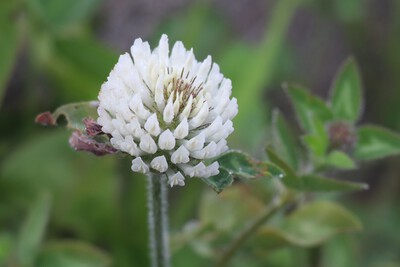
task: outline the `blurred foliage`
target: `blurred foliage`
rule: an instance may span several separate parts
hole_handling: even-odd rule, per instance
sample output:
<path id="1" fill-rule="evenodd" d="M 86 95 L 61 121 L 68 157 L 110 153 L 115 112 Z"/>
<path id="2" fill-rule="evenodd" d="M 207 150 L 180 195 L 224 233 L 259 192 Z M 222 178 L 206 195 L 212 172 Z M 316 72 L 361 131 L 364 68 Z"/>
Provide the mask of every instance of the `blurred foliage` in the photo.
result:
<path id="1" fill-rule="evenodd" d="M 193 47 L 200 60 L 210 53 L 220 65 L 223 73 L 232 80 L 240 111 L 234 123 L 236 130 L 231 140 L 235 147 L 260 154 L 268 140 L 268 161 L 274 162 L 271 178 L 244 179 L 218 195 L 198 181 L 191 180 L 185 188 L 172 188 L 170 207 L 172 230 L 173 266 L 206 266 L 215 261 L 242 230 L 263 214 L 278 192 L 286 193 L 296 204 L 288 206 L 259 228 L 235 255 L 229 266 L 312 266 L 335 267 L 369 266 L 373 267 L 400 266 L 399 250 L 400 244 L 400 213 L 397 206 L 399 191 L 398 157 L 386 158 L 400 153 L 400 105 L 400 52 L 400 1 L 328 0 L 279 0 L 270 2 L 271 11 L 258 42 L 249 43 L 238 36 L 228 18 L 217 12 L 211 1 L 197 1 L 167 18 L 155 29 L 154 40 L 164 31 L 172 41 L 182 40 L 187 47 Z M 148 266 L 145 185 L 143 177 L 131 174 L 128 161 L 123 158 L 95 158 L 87 154 L 76 153 L 68 147 L 68 133 L 58 129 L 44 130 L 32 124 L 36 113 L 70 102 L 95 100 L 101 85 L 117 60 L 117 52 L 100 43 L 95 36 L 95 15 L 99 15 L 102 0 L 13 0 L 0 2 L 0 126 L 0 266 L 123 266 Z M 265 94 L 283 81 L 306 80 L 310 77 L 299 77 L 299 69 L 303 67 L 296 54 L 297 43 L 288 43 L 287 35 L 299 11 L 330 21 L 340 29 L 343 40 L 339 40 L 355 58 L 346 61 L 332 82 L 329 101 L 300 86 L 289 83 L 285 88 L 299 122 L 297 129 L 289 112 L 270 94 Z M 248 164 L 247 155 L 236 155 L 225 160 L 225 185 L 231 184 L 233 177 L 242 177 L 237 162 Z M 364 184 L 357 182 L 367 180 L 372 190 L 350 197 L 317 193 L 328 191 L 350 191 L 365 188 Z M 373 7 L 384 9 L 387 13 L 379 18 L 374 17 Z M 365 121 L 378 123 L 393 130 L 364 124 Z M 362 221 L 364 231 L 344 236 L 344 232 L 360 230 Z M 324 59 L 317 50 L 315 56 L 324 65 Z M 339 129 L 344 135 L 332 135 L 332 130 Z M 322 23 L 316 26 L 321 33 L 326 30 Z M 281 170 L 286 174 L 282 179 L 277 178 Z M 361 172 L 352 171 L 358 166 L 363 167 Z M 355 178 L 346 182 L 341 176 Z M 278 105 L 283 111 L 271 110 Z M 379 158 L 377 163 L 365 164 Z"/>

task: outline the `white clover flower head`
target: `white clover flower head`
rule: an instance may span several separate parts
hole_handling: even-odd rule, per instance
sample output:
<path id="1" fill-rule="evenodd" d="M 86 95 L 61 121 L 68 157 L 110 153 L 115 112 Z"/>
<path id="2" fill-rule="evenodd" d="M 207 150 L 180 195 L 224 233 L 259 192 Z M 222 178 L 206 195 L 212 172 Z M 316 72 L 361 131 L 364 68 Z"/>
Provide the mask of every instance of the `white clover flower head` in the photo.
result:
<path id="1" fill-rule="evenodd" d="M 102 87 L 99 95 L 98 122 L 102 127 L 102 131 L 112 137 L 110 141 L 113 147 L 134 157 L 132 164 L 132 171 L 146 173 L 150 172 L 163 173 L 168 176 L 168 183 L 172 186 L 185 184 L 185 177 L 208 177 L 218 174 L 218 161 L 207 165 L 203 162 L 216 157 L 228 149 L 226 139 L 233 131 L 232 119 L 238 112 L 237 99 L 231 98 L 232 82 L 222 75 L 217 64 L 213 63 L 209 55 L 203 62 L 197 61 L 192 50 L 186 50 L 181 41 L 176 42 L 170 53 L 167 35 L 162 35 L 158 47 L 152 51 L 148 43 L 136 38 L 129 54 L 125 53 L 121 56 Z"/>

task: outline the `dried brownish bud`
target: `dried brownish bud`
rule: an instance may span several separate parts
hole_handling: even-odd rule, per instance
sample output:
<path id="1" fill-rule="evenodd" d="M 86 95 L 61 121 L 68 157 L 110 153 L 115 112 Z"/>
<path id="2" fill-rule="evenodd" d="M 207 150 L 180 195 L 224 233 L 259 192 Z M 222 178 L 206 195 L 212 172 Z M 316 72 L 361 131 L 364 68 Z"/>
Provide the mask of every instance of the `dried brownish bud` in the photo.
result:
<path id="1" fill-rule="evenodd" d="M 90 118 L 86 118 L 83 120 L 84 126 L 85 124 L 86 134 L 89 136 L 95 136 L 104 134 L 104 132 L 102 130 L 102 126 L 98 124 L 97 123 L 94 119 Z"/>
<path id="2" fill-rule="evenodd" d="M 85 135 L 78 131 L 74 131 L 71 136 L 69 140 L 69 143 L 71 147 L 77 151 L 87 151 L 96 155 L 97 156 L 102 156 L 108 154 L 113 154 L 117 152 L 117 150 L 110 145 L 108 144 L 98 142 L 90 137 L 86 135 Z"/>
<path id="3" fill-rule="evenodd" d="M 353 125 L 346 122 L 334 122 L 328 125 L 328 131 L 330 144 L 330 148 L 333 149 L 337 149 L 345 151 L 350 151 L 354 146 L 357 138 L 355 129 Z"/>
<path id="4" fill-rule="evenodd" d="M 48 111 L 41 113 L 36 116 L 35 121 L 35 122 L 44 126 L 55 126 L 56 124 L 56 122 L 52 114 Z"/>

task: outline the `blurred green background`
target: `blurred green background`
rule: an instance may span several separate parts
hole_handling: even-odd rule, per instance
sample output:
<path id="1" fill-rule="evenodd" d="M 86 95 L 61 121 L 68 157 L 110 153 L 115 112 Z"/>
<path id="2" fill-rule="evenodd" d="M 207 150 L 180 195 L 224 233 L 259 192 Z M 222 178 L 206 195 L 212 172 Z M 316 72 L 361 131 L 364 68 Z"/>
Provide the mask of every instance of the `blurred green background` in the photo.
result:
<path id="1" fill-rule="evenodd" d="M 235 131 L 230 141 L 233 148 L 241 148 L 260 157 L 269 137 L 267 133 L 272 109 L 278 107 L 289 118 L 300 136 L 300 131 L 294 120 L 294 113 L 281 86 L 285 81 L 301 83 L 326 100 L 330 84 L 337 69 L 348 56 L 354 56 L 360 67 L 365 93 L 365 113 L 361 121 L 379 124 L 400 132 L 400 0 L 228 0 L 200 1 L 178 0 L 152 1 L 142 0 L 0 0 L 0 266 L 148 266 L 145 185 L 143 176 L 132 177 L 128 160 L 106 157 L 98 158 L 85 153 L 75 153 L 68 145 L 68 132 L 58 128 L 46 129 L 34 124 L 35 115 L 43 111 L 52 110 L 65 103 L 96 99 L 99 89 L 121 53 L 129 50 L 134 39 L 140 37 L 156 45 L 161 33 L 168 33 L 171 45 L 175 40 L 182 40 L 187 48 L 193 47 L 197 60 L 203 60 L 209 53 L 233 83 L 233 94 L 239 100 L 239 114 L 234 122 Z M 269 251 L 255 248 L 251 242 L 233 262 L 231 266 L 302 266 L 349 267 L 357 266 L 390 267 L 400 266 L 400 210 L 398 205 L 400 192 L 400 156 L 366 165 L 355 171 L 339 173 L 345 177 L 370 183 L 370 190 L 356 194 L 335 196 L 361 218 L 365 228 L 357 234 L 337 236 L 319 248 L 299 248 L 290 247 Z M 213 192 L 199 181 L 190 180 L 184 188 L 173 188 L 170 192 L 170 219 L 172 233 L 190 232 L 188 221 L 204 219 L 204 209 Z M 209 244 L 203 240 L 196 243 L 180 242 L 173 251 L 173 266 L 208 266 L 213 260 Z M 247 206 L 232 204 L 234 209 L 244 209 L 243 220 L 234 223 L 243 226 L 246 220 L 256 213 L 261 200 L 250 191 L 236 186 L 224 196 L 248 197 Z M 317 249 L 322 260 L 316 266 L 310 258 Z M 233 236 L 235 227 L 226 236 Z"/>

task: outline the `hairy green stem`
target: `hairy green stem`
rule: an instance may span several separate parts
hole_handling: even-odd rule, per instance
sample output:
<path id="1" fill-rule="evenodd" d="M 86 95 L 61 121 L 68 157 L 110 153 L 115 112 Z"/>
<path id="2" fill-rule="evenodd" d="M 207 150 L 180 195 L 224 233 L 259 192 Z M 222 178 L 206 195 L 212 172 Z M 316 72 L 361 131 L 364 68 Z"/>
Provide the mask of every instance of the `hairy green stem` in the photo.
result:
<path id="1" fill-rule="evenodd" d="M 226 266 L 236 253 L 239 249 L 257 230 L 283 206 L 287 202 L 281 198 L 275 200 L 270 203 L 259 217 L 257 218 L 244 229 L 239 234 L 233 241 L 229 246 L 223 253 L 214 266 L 217 267 L 222 267 Z"/>
<path id="2" fill-rule="evenodd" d="M 150 258 L 152 267 L 170 267 L 169 239 L 168 228 L 168 219 L 167 210 L 168 206 L 167 189 L 167 179 L 165 175 L 148 174 L 148 217 L 150 249 Z"/>

